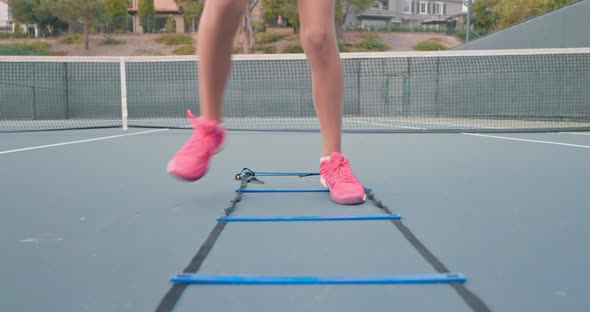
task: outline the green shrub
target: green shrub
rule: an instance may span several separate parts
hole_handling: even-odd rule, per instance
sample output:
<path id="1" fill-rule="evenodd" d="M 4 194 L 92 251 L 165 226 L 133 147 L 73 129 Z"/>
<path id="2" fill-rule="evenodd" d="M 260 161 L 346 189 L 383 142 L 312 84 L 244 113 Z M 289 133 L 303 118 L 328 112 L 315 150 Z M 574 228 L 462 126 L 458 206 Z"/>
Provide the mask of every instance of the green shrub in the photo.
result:
<path id="1" fill-rule="evenodd" d="M 277 51 L 276 47 L 272 46 L 264 45 L 255 45 L 254 50 L 257 52 L 262 52 L 266 54 L 273 54 L 277 52 Z"/>
<path id="2" fill-rule="evenodd" d="M 101 41 L 101 44 L 106 45 L 118 45 L 126 43 L 124 40 L 119 40 L 111 37 L 107 37 Z"/>
<path id="3" fill-rule="evenodd" d="M 379 36 L 374 34 L 364 36 L 363 41 L 355 45 L 358 48 L 364 49 L 370 51 L 385 51 L 389 49 L 389 48 L 386 44 L 382 42 Z"/>
<path id="4" fill-rule="evenodd" d="M 261 33 L 266 32 L 266 24 L 263 20 L 256 22 L 253 22 L 253 28 L 255 28 L 257 33 L 258 32 Z"/>
<path id="5" fill-rule="evenodd" d="M 297 44 L 287 45 L 283 50 L 283 53 L 304 53 L 304 51 L 301 45 Z"/>
<path id="6" fill-rule="evenodd" d="M 243 44 L 238 44 L 234 46 L 232 50 L 232 54 L 238 54 L 242 53 L 243 49 Z"/>
<path id="7" fill-rule="evenodd" d="M 421 42 L 420 42 L 414 46 L 414 49 L 418 51 L 440 51 L 447 50 L 447 47 L 440 43 L 440 42 L 433 40 L 426 40 Z"/>
<path id="8" fill-rule="evenodd" d="M 63 44 L 79 44 L 84 43 L 84 38 L 81 36 L 77 34 L 72 34 L 74 35 L 68 35 L 59 39 L 59 42 Z"/>
<path id="9" fill-rule="evenodd" d="M 51 52 L 49 50 L 50 44 L 46 42 L 38 41 L 33 42 L 25 43 L 14 43 L 5 45 L 5 51 L 9 50 L 13 53 L 8 55 L 51 55 Z"/>
<path id="10" fill-rule="evenodd" d="M 167 33 L 175 33 L 176 31 L 176 23 L 173 16 L 171 15 L 166 19 L 165 29 Z"/>
<path id="11" fill-rule="evenodd" d="M 11 56 L 20 55 L 18 56 L 25 55 L 34 55 L 36 54 L 28 50 L 19 49 L 14 47 L 10 45 L 0 44 L 0 56 L 4 56 L 8 55 Z"/>
<path id="12" fill-rule="evenodd" d="M 180 46 L 173 51 L 174 54 L 179 55 L 191 55 L 196 53 L 196 50 L 194 45 L 183 45 L 181 46 Z"/>
<path id="13" fill-rule="evenodd" d="M 35 35 L 23 33 L 22 31 L 18 31 L 14 33 L 8 33 L 0 32 L 0 39 L 14 39 L 31 38 Z M 21 28 L 16 28 L 19 29 Z"/>
<path id="14" fill-rule="evenodd" d="M 467 31 L 465 30 L 457 30 L 454 35 L 458 38 L 463 42 L 467 41 L 466 40 Z M 481 34 L 479 34 L 473 31 L 470 31 L 470 41 L 478 38 L 481 37 Z"/>
<path id="15" fill-rule="evenodd" d="M 414 25 L 408 24 L 390 23 L 382 25 L 365 25 L 363 28 L 360 24 L 352 23 L 344 26 L 346 30 L 364 31 L 369 31 L 392 32 L 447 32 L 447 26 L 428 25 L 424 25 L 418 24 Z"/>
<path id="16" fill-rule="evenodd" d="M 190 45 L 194 43 L 193 38 L 191 35 L 185 34 L 166 34 L 154 39 L 159 43 L 160 43 L 168 45 Z"/>
<path id="17" fill-rule="evenodd" d="M 268 33 L 258 33 L 256 37 L 256 43 L 264 44 L 276 42 L 286 37 L 287 36 L 286 34 Z"/>
<path id="18" fill-rule="evenodd" d="M 352 47 L 348 44 L 344 43 L 338 43 L 338 46 L 339 52 L 350 52 L 350 47 Z"/>

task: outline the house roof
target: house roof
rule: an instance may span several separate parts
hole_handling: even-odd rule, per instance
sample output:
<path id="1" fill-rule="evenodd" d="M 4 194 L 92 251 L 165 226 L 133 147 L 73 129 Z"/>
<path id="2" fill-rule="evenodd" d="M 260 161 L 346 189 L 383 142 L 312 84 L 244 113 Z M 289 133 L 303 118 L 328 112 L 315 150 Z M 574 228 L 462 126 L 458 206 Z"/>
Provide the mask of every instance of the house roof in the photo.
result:
<path id="1" fill-rule="evenodd" d="M 165 12 L 170 12 L 175 11 L 173 12 L 179 11 L 179 9 L 174 0 L 154 0 L 154 4 L 156 12 L 160 11 Z"/>
<path id="2" fill-rule="evenodd" d="M 155 13 L 178 13 L 180 12 L 178 7 L 175 1 L 173 0 L 153 0 L 154 2 Z M 127 11 L 132 12 L 137 12 L 138 4 L 138 0 L 133 0 L 132 7 Z"/>

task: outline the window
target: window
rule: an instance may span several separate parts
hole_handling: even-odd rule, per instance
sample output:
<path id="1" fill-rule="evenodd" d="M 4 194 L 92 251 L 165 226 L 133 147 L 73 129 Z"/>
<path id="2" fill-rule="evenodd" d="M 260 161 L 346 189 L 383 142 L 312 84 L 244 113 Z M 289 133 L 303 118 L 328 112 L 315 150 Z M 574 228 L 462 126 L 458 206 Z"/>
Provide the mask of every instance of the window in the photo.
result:
<path id="1" fill-rule="evenodd" d="M 372 6 L 372 8 L 379 9 L 383 9 L 387 10 L 388 8 L 388 0 L 381 0 L 379 1 L 375 1 Z"/>
<path id="2" fill-rule="evenodd" d="M 422 14 L 426 14 L 427 12 L 427 10 L 426 3 L 422 2 L 420 2 L 420 9 L 419 13 Z"/>
<path id="3" fill-rule="evenodd" d="M 406 13 L 410 13 L 410 3 L 406 2 L 404 4 L 404 12 Z"/>
<path id="4" fill-rule="evenodd" d="M 433 3 L 428 3 L 427 9 L 427 13 L 433 15 L 446 15 L 446 4 L 442 2 L 437 2 Z"/>

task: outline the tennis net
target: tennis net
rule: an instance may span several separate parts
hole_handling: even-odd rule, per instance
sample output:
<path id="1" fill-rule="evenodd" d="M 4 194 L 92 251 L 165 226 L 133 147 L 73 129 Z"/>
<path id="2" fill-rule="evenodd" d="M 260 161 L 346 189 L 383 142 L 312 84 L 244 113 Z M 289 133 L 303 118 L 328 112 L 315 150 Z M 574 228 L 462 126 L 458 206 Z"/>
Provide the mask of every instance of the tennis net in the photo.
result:
<path id="1" fill-rule="evenodd" d="M 498 132 L 564 130 L 590 130 L 590 48 L 570 49 L 419 52 L 349 53 L 342 54 L 344 77 L 343 130 L 349 132 Z M 146 127 L 189 128 L 184 112 L 189 108 L 197 115 L 199 110 L 197 62 L 196 57 L 148 57 L 116 58 L 14 56 L 0 58 L 0 132 L 111 127 Z M 313 104 L 310 68 L 303 54 L 286 55 L 235 55 L 224 99 L 224 124 L 232 130 L 315 131 L 319 129 Z"/>

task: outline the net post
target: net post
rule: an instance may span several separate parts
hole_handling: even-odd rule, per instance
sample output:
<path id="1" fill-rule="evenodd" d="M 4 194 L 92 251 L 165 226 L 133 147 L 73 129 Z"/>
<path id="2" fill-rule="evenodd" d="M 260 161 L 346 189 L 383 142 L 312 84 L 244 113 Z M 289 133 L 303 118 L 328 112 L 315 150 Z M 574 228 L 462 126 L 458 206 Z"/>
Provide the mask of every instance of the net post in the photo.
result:
<path id="1" fill-rule="evenodd" d="M 64 75 L 64 82 L 63 80 L 64 86 L 64 95 L 65 105 L 64 109 L 65 119 L 70 119 L 70 109 L 69 92 L 69 88 L 68 83 L 69 85 L 68 68 L 68 63 L 64 61 L 63 65 Z"/>
<path id="2" fill-rule="evenodd" d="M 122 122 L 123 130 L 128 130 L 128 116 L 127 99 L 127 95 L 126 72 L 126 61 L 125 57 L 121 57 L 119 62 L 120 64 L 120 70 L 121 92 L 121 102 Z"/>
<path id="3" fill-rule="evenodd" d="M 33 97 L 32 108 L 33 120 L 37 120 L 37 89 L 37 67 L 39 63 L 33 63 L 33 70 L 32 81 L 33 79 L 32 88 L 32 99 Z"/>
<path id="4" fill-rule="evenodd" d="M 467 13 L 467 28 L 465 44 L 468 44 L 470 40 L 471 22 L 471 18 L 472 10 L 471 12 L 472 6 L 472 0 L 468 0 L 467 4 L 467 8 L 468 12 Z"/>

